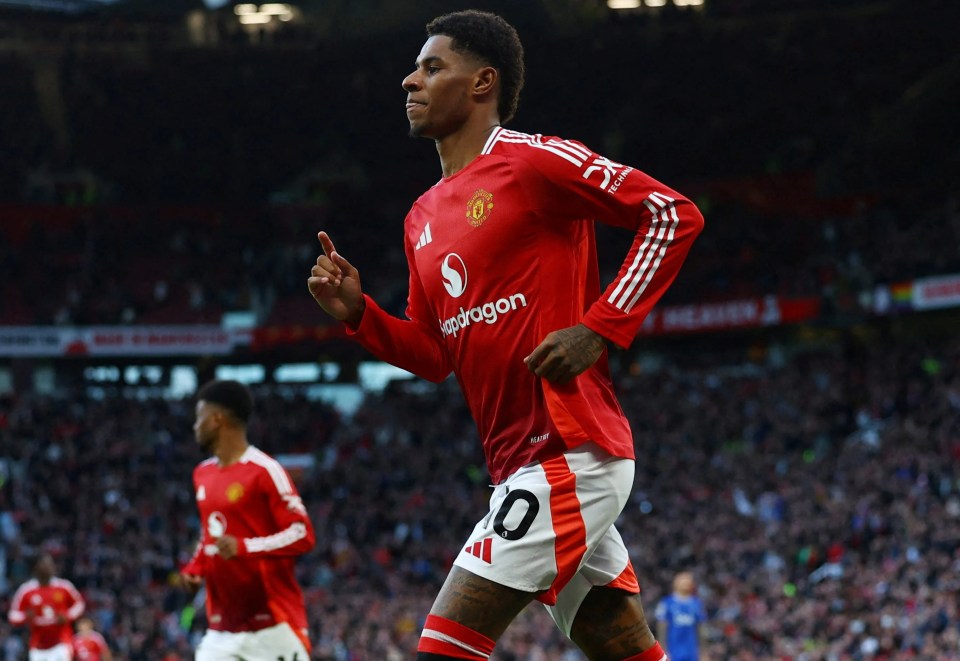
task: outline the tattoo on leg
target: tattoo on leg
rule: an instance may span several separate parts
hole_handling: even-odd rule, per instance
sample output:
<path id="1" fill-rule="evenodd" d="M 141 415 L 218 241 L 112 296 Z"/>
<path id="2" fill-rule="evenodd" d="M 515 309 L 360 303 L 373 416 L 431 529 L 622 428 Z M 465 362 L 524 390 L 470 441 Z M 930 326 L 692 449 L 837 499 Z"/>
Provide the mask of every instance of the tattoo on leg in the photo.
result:
<path id="1" fill-rule="evenodd" d="M 431 609 L 431 613 L 457 622 L 496 641 L 509 624 L 524 607 L 535 597 L 535 593 L 525 592 L 497 584 L 458 567 L 454 566 L 447 578 Z"/>
<path id="2" fill-rule="evenodd" d="M 639 596 L 630 594 L 616 589 L 596 587 L 589 592 L 577 613 L 571 631 L 571 638 L 585 653 L 591 661 L 617 661 L 640 653 L 653 646 L 655 639 L 646 621 Z"/>

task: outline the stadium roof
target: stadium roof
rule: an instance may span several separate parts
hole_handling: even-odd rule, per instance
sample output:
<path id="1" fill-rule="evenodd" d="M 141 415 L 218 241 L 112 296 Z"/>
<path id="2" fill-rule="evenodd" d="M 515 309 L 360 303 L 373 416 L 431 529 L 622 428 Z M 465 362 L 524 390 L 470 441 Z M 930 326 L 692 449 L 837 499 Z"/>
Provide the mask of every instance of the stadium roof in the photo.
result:
<path id="1" fill-rule="evenodd" d="M 464 2 L 433 0 L 420 0 L 416 2 L 398 2 L 394 0 L 344 0 L 339 2 L 328 0 L 291 0 L 294 4 L 307 14 L 349 9 L 370 14 L 383 13 L 437 13 L 480 5 L 489 10 L 509 9 L 515 14 L 520 7 L 538 13 L 545 11 L 552 13 L 576 13 L 584 8 L 601 9 L 620 7 L 660 8 L 666 5 L 686 7 L 692 4 L 705 4 L 724 12 L 732 10 L 736 13 L 753 12 L 787 11 L 801 9 L 833 9 L 882 4 L 910 4 L 912 0 L 705 0 L 695 3 L 690 0 L 634 0 L 630 3 L 619 0 L 528 0 L 522 4 L 509 0 Z M 154 15 L 180 15 L 186 11 L 203 8 L 214 9 L 236 5 L 249 0 L 0 0 L 0 9 L 9 8 L 76 14 L 104 11 L 121 11 Z"/>
<path id="2" fill-rule="evenodd" d="M 119 8 L 139 10 L 145 10 L 151 13 L 180 14 L 184 11 L 205 6 L 201 0 L 0 0 L 0 8 L 8 8 L 55 12 L 69 14 L 79 14 Z"/>

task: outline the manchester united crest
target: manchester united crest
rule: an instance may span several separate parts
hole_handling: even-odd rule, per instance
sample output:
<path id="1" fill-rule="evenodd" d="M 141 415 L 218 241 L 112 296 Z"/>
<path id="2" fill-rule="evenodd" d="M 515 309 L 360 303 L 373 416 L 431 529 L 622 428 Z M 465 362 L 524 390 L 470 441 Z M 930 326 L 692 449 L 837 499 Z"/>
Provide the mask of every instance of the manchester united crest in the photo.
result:
<path id="1" fill-rule="evenodd" d="M 493 210 L 493 195 L 483 189 L 478 189 L 467 203 L 466 217 L 471 226 L 478 227 L 483 224 Z"/>
<path id="2" fill-rule="evenodd" d="M 227 487 L 226 494 L 229 502 L 234 503 L 241 499 L 243 497 L 244 491 L 243 485 L 239 483 L 232 483 Z"/>

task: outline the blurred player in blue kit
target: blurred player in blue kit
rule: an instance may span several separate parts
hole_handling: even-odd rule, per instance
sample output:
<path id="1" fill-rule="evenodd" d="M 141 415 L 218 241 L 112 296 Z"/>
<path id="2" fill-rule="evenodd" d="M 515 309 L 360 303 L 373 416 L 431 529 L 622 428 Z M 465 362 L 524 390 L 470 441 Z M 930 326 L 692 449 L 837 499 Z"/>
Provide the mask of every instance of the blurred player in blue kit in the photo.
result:
<path id="1" fill-rule="evenodd" d="M 671 661 L 700 661 L 701 624 L 707 619 L 701 600 L 695 594 L 696 587 L 693 575 L 689 572 L 681 572 L 674 577 L 672 593 L 660 600 L 655 611 L 659 640 L 664 641 L 667 652 Z"/>

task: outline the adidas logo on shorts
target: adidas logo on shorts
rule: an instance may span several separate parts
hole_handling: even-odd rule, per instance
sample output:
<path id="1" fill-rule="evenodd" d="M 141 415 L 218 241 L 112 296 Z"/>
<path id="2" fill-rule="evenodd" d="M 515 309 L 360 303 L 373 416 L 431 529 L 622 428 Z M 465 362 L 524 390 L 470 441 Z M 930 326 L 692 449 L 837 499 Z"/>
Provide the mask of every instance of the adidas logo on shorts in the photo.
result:
<path id="1" fill-rule="evenodd" d="M 472 555 L 478 558 L 488 564 L 492 563 L 491 555 L 492 547 L 492 538 L 488 537 L 464 548 L 464 552 Z"/>

